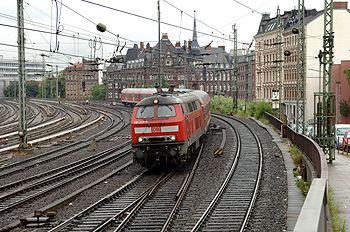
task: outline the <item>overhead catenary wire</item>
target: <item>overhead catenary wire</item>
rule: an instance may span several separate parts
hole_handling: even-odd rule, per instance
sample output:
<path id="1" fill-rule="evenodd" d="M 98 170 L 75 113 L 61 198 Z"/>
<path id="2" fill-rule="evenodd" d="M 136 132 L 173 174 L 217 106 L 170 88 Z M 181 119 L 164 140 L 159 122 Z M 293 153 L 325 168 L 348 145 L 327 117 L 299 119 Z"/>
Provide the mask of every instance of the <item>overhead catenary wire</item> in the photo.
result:
<path id="1" fill-rule="evenodd" d="M 119 12 L 126 14 L 144 19 L 158 23 L 158 20 L 136 14 L 129 12 L 121 10 L 111 7 L 107 6 L 97 3 L 86 0 L 80 0 L 82 1 L 91 4 L 101 7 L 111 10 Z M 196 32 L 199 34 L 201 34 L 216 38 L 233 42 L 233 40 L 228 38 L 218 36 L 202 32 L 198 31 Z M 161 21 L 160 23 L 164 25 L 165 25 L 177 28 L 181 28 L 181 29 L 193 32 L 193 29 L 177 26 L 177 25 Z"/>
<path id="2" fill-rule="evenodd" d="M 35 29 L 39 31 L 38 27 L 39 27 L 43 29 L 51 30 L 51 33 L 55 34 L 52 31 L 52 27 L 49 25 L 36 22 L 32 21 L 25 20 L 25 24 L 26 23 L 33 25 L 35 28 Z M 81 33 L 80 31 L 80 34 L 87 37 L 90 36 L 96 36 L 97 34 L 98 33 L 86 34 L 91 32 L 77 27 L 71 26 L 73 25 L 68 25 L 68 26 L 87 32 L 85 33 Z M 0 17 L 16 21 L 17 20 L 16 17 L 1 13 L 0 12 Z M 114 40 L 116 39 L 104 36 L 101 36 L 101 38 L 103 38 L 103 39 L 111 41 L 116 41 Z M 76 34 L 76 31 L 68 30 L 70 29 L 65 29 L 65 32 L 70 32 L 68 33 Z M 50 42 L 49 42 L 42 36 L 48 45 L 50 45 Z M 75 35 L 72 35 L 73 39 Z M 27 29 L 27 27 L 24 28 Z"/>
<path id="3" fill-rule="evenodd" d="M 88 56 L 80 56 L 73 54 L 66 53 L 60 52 L 56 52 L 56 54 L 58 54 L 70 57 L 73 57 L 84 58 Z M 51 51 L 43 49 L 35 48 L 25 47 L 25 49 L 38 51 L 43 52 L 49 52 Z M 0 45 L 10 47 L 16 47 L 17 49 L 17 45 L 13 45 L 9 44 L 0 43 Z M 63 62 L 66 63 L 71 63 L 69 62 Z M 51 57 L 50 57 L 51 59 L 53 58 Z"/>
<path id="4" fill-rule="evenodd" d="M 232 40 L 225 38 L 220 37 L 218 36 L 214 36 L 210 34 L 199 32 L 197 33 L 201 34 L 205 34 L 209 36 L 230 41 L 232 41 Z M 162 22 L 164 24 L 171 25 L 175 27 L 180 28 L 180 32 L 182 28 L 183 29 L 190 31 L 194 31 L 191 29 L 183 28 L 182 25 L 178 26 L 170 24 L 169 24 Z M 60 35 L 72 38 L 72 36 L 68 35 L 65 33 L 60 34 Z M 110 43 L 102 42 L 105 44 L 111 45 L 115 46 L 115 43 Z M 79 38 L 79 39 L 87 41 L 91 38 Z M 91 1 L 83 0 L 82 1 L 84 2 L 91 3 Z M 81 14 L 80 15 L 84 17 L 88 20 L 90 20 L 89 19 Z M 126 46 L 126 48 L 132 48 L 132 46 Z M 128 38 L 128 41 L 136 42 L 138 41 L 129 40 Z M 91 20 L 90 19 L 91 23 L 93 23 L 95 26 L 95 23 Z M 61 7 L 66 7 L 65 5 L 61 5 Z M 136 14 L 132 14 L 131 12 L 132 15 L 137 16 Z M 69 31 L 65 29 L 65 32 Z M 240 42 L 240 43 L 245 44 L 247 43 L 244 43 Z M 152 20 L 147 18 L 146 18 L 148 20 Z M 80 57 L 82 56 L 78 56 L 76 57 Z M 52 32 L 53 34 L 55 33 L 53 32 Z M 91 31 L 86 31 L 89 32 Z M 94 2 L 93 4 L 95 4 Z M 120 38 L 122 38 L 121 36 Z M 145 42 L 144 40 L 143 42 Z M 61 2 L 62 4 L 62 1 Z"/>
<path id="5" fill-rule="evenodd" d="M 83 31 L 86 33 L 91 33 L 93 37 L 94 36 L 98 34 L 90 31 L 88 31 L 82 28 L 77 27 L 73 25 L 67 24 L 65 24 L 65 31 L 68 31 L 73 32 L 67 29 L 67 26 L 71 27 L 75 29 L 80 29 L 78 30 Z M 49 15 L 32 5 L 26 2 L 26 4 L 33 8 L 39 12 L 50 18 L 52 20 L 53 20 L 52 16 Z M 113 41 L 116 39 L 112 38 L 106 36 L 100 35 L 101 38 L 106 39 Z M 0 16 L 2 15 L 6 16 L 11 17 L 15 20 L 17 20 L 17 18 L 13 16 L 8 15 L 1 13 L 0 12 Z M 48 28 L 52 29 L 54 27 L 52 26 L 46 25 L 41 23 L 37 23 L 37 24 L 42 25 Z M 83 17 L 92 23 L 95 23 L 93 22 L 84 16 L 80 14 L 79 15 Z M 66 8 L 70 10 L 73 12 L 78 14 L 78 12 L 74 11 L 74 10 L 68 7 Z M 67 6 L 63 4 L 64 8 L 65 7 Z M 128 39 L 124 38 L 126 39 L 124 40 L 130 40 Z M 84 34 L 82 33 L 80 32 L 80 34 Z M 83 35 L 87 35 L 89 34 L 85 34 Z M 73 31 L 75 32 L 77 31 Z M 131 39 L 130 41 L 132 41 Z"/>
<path id="6" fill-rule="evenodd" d="M 82 17 L 88 21 L 96 26 L 97 24 L 88 18 L 78 12 L 71 8 L 61 2 L 62 5 L 68 9 Z M 108 30 L 106 31 L 113 35 L 117 37 L 117 36 L 122 39 L 132 42 L 136 42 L 135 41 L 122 37 L 121 36 L 114 33 Z"/>
<path id="7" fill-rule="evenodd" d="M 224 33 L 209 25 L 198 19 L 196 19 L 196 21 L 201 23 L 206 26 L 216 31 L 217 32 L 218 32 L 223 35 L 227 36 L 229 36 Z M 162 0 L 174 8 L 182 12 L 188 16 L 192 18 L 194 18 L 193 16 L 185 12 L 172 4 L 165 0 Z"/>
<path id="8" fill-rule="evenodd" d="M 37 32 L 49 34 L 55 34 L 55 32 L 53 32 L 41 30 L 29 28 L 23 28 L 26 30 Z M 4 26 L 12 28 L 17 28 L 18 30 L 18 27 L 16 26 L 5 24 L 0 23 L 0 26 Z M 70 38 L 74 38 L 73 35 L 63 34 L 59 34 L 62 36 Z M 89 38 L 79 37 L 80 40 L 83 40 L 88 42 L 91 39 Z M 114 46 L 115 44 L 113 43 L 103 42 L 103 44 L 112 45 Z M 126 47 L 129 48 L 133 48 L 131 47 Z"/>
<path id="9" fill-rule="evenodd" d="M 88 42 L 92 39 L 88 38 L 80 37 L 79 38 L 73 37 L 76 35 L 70 35 L 62 34 L 60 35 L 69 38 L 77 38 L 75 39 L 86 41 Z M 54 35 L 54 32 L 40 30 L 29 28 L 25 28 L 23 29 L 28 30 L 36 32 L 51 34 L 52 32 Z M 18 28 L 17 26 L 9 25 L 0 23 L 0 26 L 4 26 L 12 28 Z M 115 44 L 114 43 L 102 42 L 103 45 L 108 45 L 115 46 Z M 6 45 L 13 47 L 17 47 L 17 45 L 14 45 L 1 43 L 0 44 L 1 45 L 7 46 Z M 51 52 L 53 51 L 42 49 L 33 49 L 39 51 Z M 130 49 L 134 47 L 132 46 L 131 46 L 123 45 L 123 48 L 127 48 Z M 73 57 L 87 57 L 89 56 L 71 55 Z M 57 53 L 62 54 L 64 53 L 58 52 L 54 52 Z M 164 52 L 160 53 L 163 54 L 167 54 Z M 68 53 L 67 55 L 69 55 Z"/>
<path id="10" fill-rule="evenodd" d="M 263 14 L 250 7 L 249 7 L 246 5 L 236 0 L 232 0 L 235 2 L 253 11 L 254 12 L 259 13 L 257 14 L 263 15 Z"/>

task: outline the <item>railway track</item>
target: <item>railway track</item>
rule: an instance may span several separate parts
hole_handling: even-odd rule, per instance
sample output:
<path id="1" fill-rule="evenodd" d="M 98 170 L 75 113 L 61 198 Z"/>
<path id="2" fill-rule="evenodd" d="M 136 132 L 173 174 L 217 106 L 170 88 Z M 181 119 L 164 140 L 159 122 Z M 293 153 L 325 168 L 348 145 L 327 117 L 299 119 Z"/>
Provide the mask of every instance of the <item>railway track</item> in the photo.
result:
<path id="1" fill-rule="evenodd" d="M 63 167 L 59 167 L 55 169 L 51 169 L 46 172 L 40 172 L 25 179 L 20 173 L 31 168 L 36 168 L 43 164 L 47 163 L 70 156 L 89 147 L 91 143 L 91 139 L 94 138 L 96 142 L 105 140 L 112 137 L 127 127 L 130 116 L 130 112 L 105 112 L 106 121 L 109 122 L 104 129 L 94 133 L 94 135 L 83 139 L 62 148 L 55 149 L 41 155 L 30 158 L 16 163 L 10 164 L 0 169 L 0 177 L 3 180 L 16 174 L 21 176 L 21 180 L 6 183 L 2 182 L 0 189 L 3 193 L 0 197 L 0 217 L 9 211 L 13 212 L 18 208 L 26 204 L 25 202 L 37 201 L 42 196 L 50 195 L 52 191 L 56 191 L 66 185 L 70 185 L 71 182 L 79 180 L 93 172 L 97 173 L 107 165 L 115 164 L 120 158 L 112 152 L 116 153 L 121 152 L 125 155 L 129 156 L 130 149 L 130 141 L 127 141 L 119 147 L 117 146 L 103 153 L 93 156 L 89 156 L 85 159 L 79 159 L 76 163 L 71 163 Z M 13 228 L 19 226 L 19 221 L 13 222 L 9 227 Z M 112 171 L 113 174 L 108 174 L 105 176 L 117 175 L 122 169 Z M 132 161 L 129 160 L 123 167 L 124 169 L 131 165 Z M 61 206 L 54 207 L 56 210 L 64 205 L 63 203 L 56 203 Z M 93 184 L 89 184 L 93 186 L 99 183 L 95 180 Z M 88 188 L 83 188 L 82 192 Z M 100 181 L 103 182 L 103 177 Z"/>
<path id="2" fill-rule="evenodd" d="M 70 135 L 78 130 L 79 130 L 79 134 L 82 134 L 95 124 L 104 117 L 112 118 L 110 116 L 104 116 L 112 113 L 106 111 L 102 117 L 101 113 L 102 111 L 95 109 L 91 107 L 84 107 L 80 109 L 75 109 L 74 105 L 66 104 L 72 109 L 71 113 L 67 113 L 65 120 L 57 120 L 45 126 L 36 126 L 38 127 L 33 129 L 32 133 L 28 133 L 28 142 L 34 145 L 42 144 L 46 141 L 54 140 L 60 137 Z M 3 154 L 7 153 L 17 146 L 16 144 L 18 143 L 17 133 L 11 133 L 8 139 L 5 135 L 1 135 L 0 138 L 4 139 L 2 143 L 0 141 L 0 153 Z M 66 109 L 61 106 L 56 106 L 63 111 Z M 102 131 L 101 133 L 97 133 L 96 136 L 104 132 Z M 113 118 L 110 123 L 114 123 Z M 107 132 L 106 134 L 112 134 Z M 29 128 L 30 131 L 32 128 Z"/>
<path id="3" fill-rule="evenodd" d="M 96 155 L 59 168 L 55 170 L 51 170 L 43 173 L 39 176 L 33 176 L 11 184 L 6 186 L 1 186 L 1 189 L 6 189 L 20 185 L 20 187 L 10 192 L 4 194 L 0 196 L 0 214 L 4 213 L 43 195 L 48 194 L 54 190 L 79 179 L 108 165 L 118 160 L 131 152 L 131 147 L 124 143 L 123 146 L 113 148 Z"/>
<path id="4" fill-rule="evenodd" d="M 191 231 L 244 231 L 250 215 L 250 213 L 254 205 L 258 190 L 262 173 L 262 150 L 260 142 L 257 136 L 251 128 L 243 123 L 231 117 L 227 117 L 215 115 L 215 117 L 225 121 L 235 128 L 237 139 L 237 153 L 228 174 L 219 190 L 207 208 Z"/>
<path id="5" fill-rule="evenodd" d="M 199 157 L 197 161 L 191 160 L 187 163 L 187 167 L 182 167 L 181 171 L 176 172 L 166 181 L 162 182 L 160 186 L 153 186 L 144 191 L 149 184 L 143 185 L 138 176 L 135 180 L 138 184 L 133 183 L 129 183 L 131 187 L 123 186 L 114 193 L 108 196 L 102 201 L 101 205 L 93 205 L 49 231 L 164 231 L 179 231 L 177 219 L 186 207 L 187 192 L 191 187 L 191 183 L 196 174 L 201 174 L 196 170 L 200 162 Z M 237 141 L 234 149 L 237 154 L 232 154 L 234 158 L 227 175 L 211 202 L 206 203 L 206 208 L 202 209 L 203 213 L 195 215 L 188 215 L 195 223 L 191 226 L 187 225 L 187 230 L 181 227 L 181 231 L 243 231 L 248 220 L 251 209 L 253 206 L 259 183 L 259 178 L 261 174 L 261 146 L 259 149 L 259 140 L 250 130 L 247 134 L 247 127 L 240 122 L 235 121 L 231 118 L 226 119 L 220 118 L 237 129 L 236 135 Z M 243 139 L 239 135 L 244 132 Z M 256 144 L 256 149 L 250 148 Z M 148 178 L 142 175 L 141 179 Z M 190 171 L 189 166 L 194 166 Z M 255 144 L 251 144 L 254 140 Z"/>
<path id="6" fill-rule="evenodd" d="M 44 163 L 47 163 L 71 154 L 74 152 L 81 150 L 90 146 L 92 138 L 97 142 L 107 138 L 116 134 L 125 128 L 128 124 L 125 122 L 124 117 L 129 117 L 128 113 L 125 113 L 125 115 L 114 115 L 120 119 L 117 121 L 113 118 L 108 116 L 110 121 L 110 125 L 103 130 L 99 132 L 94 134 L 94 136 L 88 137 L 83 140 L 71 143 L 63 147 L 61 147 L 33 157 L 0 167 L 0 178 L 2 178 L 22 171 L 28 168 L 37 166 Z"/>
<path id="7" fill-rule="evenodd" d="M 201 176 L 205 176 L 208 169 L 214 167 L 201 166 L 201 160 L 196 161 L 192 158 L 182 167 L 165 179 L 158 174 L 145 172 L 138 176 L 134 176 L 133 180 L 118 188 L 114 193 L 109 194 L 99 201 L 67 220 L 58 222 L 46 221 L 46 230 L 59 231 L 137 231 L 142 228 L 151 231 L 243 231 L 248 220 L 259 185 L 261 172 L 261 148 L 254 132 L 233 117 L 227 117 L 220 115 L 215 115 L 216 120 L 225 126 L 237 140 L 221 146 L 225 149 L 225 163 L 220 163 L 220 173 L 210 185 L 204 186 L 210 191 L 210 197 L 205 197 L 201 200 L 195 199 L 202 195 L 197 192 L 199 188 L 197 179 Z M 68 166 L 61 169 L 51 170 L 53 174 L 43 172 L 36 178 L 24 179 L 17 183 L 11 182 L 0 186 L 0 190 L 9 195 L 9 190 L 14 193 L 27 185 L 40 186 L 40 180 L 50 182 L 58 173 L 66 171 L 66 177 L 72 168 Z M 20 170 L 53 161 L 59 153 L 73 153 L 90 145 L 91 137 L 66 146 L 66 151 L 55 150 L 49 159 L 49 153 L 45 154 L 40 158 L 17 164 Z M 108 127 L 94 136 L 98 140 L 102 141 L 117 135 L 114 122 Z M 0 178 L 5 178 L 21 171 L 15 168 L 15 164 L 0 169 Z M 130 114 L 130 108 L 128 112 L 123 112 L 124 116 L 120 116 L 119 128 L 125 128 L 128 123 L 123 118 Z M 106 114 L 116 107 L 101 106 L 100 110 Z M 37 210 L 42 214 L 54 208 L 45 206 Z M 225 134 L 219 134 L 215 140 L 222 141 Z M 191 210 L 193 201 L 197 201 L 195 210 Z M 217 162 L 220 158 L 208 157 L 213 161 Z M 86 112 L 94 110 L 86 106 Z M 158 181 L 157 187 L 150 185 Z M 0 209 L 0 213 L 9 211 Z M 108 121 L 114 121 L 111 116 Z M 192 166 L 197 167 L 191 171 Z M 22 222 L 22 226 L 27 224 Z M 218 136 L 222 136 L 221 140 Z"/>
<path id="8" fill-rule="evenodd" d="M 0 126 L 8 126 L 8 124 L 11 128 L 12 123 L 17 120 L 18 120 L 18 116 L 17 114 L 18 110 L 17 105 L 13 102 L 5 100 L 2 100 L 0 103 L 2 106 L 2 111 L 0 119 Z"/>
<path id="9" fill-rule="evenodd" d="M 168 225 L 175 213 L 195 173 L 200 158 L 199 154 L 196 160 L 190 165 L 186 164 L 166 174 L 164 173 L 160 175 L 154 174 L 150 174 L 146 171 L 141 175 L 136 177 L 131 181 L 100 201 L 52 229 L 49 231 L 107 231 L 136 230 L 165 231 Z M 187 173 L 190 169 L 190 174 Z"/>

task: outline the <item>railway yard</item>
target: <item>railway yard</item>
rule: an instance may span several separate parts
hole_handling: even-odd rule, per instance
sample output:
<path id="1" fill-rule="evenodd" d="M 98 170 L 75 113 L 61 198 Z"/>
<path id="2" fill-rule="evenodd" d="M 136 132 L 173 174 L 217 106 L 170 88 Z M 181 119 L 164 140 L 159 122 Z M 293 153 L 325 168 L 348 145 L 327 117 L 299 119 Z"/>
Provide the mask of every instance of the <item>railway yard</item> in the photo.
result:
<path id="1" fill-rule="evenodd" d="M 130 126 L 132 108 L 119 104 L 112 106 L 102 102 L 90 102 L 89 106 L 75 102 L 57 102 L 30 100 L 27 106 L 28 118 L 28 141 L 34 149 L 33 153 L 25 155 L 13 155 L 12 151 L 18 144 L 17 126 L 18 122 L 17 112 L 18 103 L 10 100 L 0 100 L 0 231 L 171 231 L 287 231 L 287 215 L 288 195 L 286 171 L 283 157 L 267 131 L 251 119 L 244 119 L 226 115 L 212 114 L 211 127 L 200 149 L 179 167 L 171 166 L 164 168 L 156 167 L 148 169 L 132 162 Z M 222 155 L 213 155 L 218 148 L 224 149 Z"/>

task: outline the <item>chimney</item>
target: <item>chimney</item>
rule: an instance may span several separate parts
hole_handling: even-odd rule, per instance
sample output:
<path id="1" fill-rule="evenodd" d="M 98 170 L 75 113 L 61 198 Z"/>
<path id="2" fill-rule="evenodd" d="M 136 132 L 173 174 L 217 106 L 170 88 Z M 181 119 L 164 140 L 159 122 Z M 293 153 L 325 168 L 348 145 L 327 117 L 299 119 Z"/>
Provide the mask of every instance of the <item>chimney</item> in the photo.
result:
<path id="1" fill-rule="evenodd" d="M 146 51 L 149 52 L 150 52 L 150 44 L 148 42 L 146 45 Z"/>
<path id="2" fill-rule="evenodd" d="M 225 52 L 225 46 L 218 46 L 218 48 L 222 48 Z"/>
<path id="3" fill-rule="evenodd" d="M 348 2 L 333 2 L 333 9 L 347 9 L 348 5 Z"/>
<path id="4" fill-rule="evenodd" d="M 177 41 L 175 45 L 176 48 L 180 48 L 181 46 L 181 45 L 180 41 Z"/>
<path id="5" fill-rule="evenodd" d="M 188 50 L 191 50 L 191 46 L 192 42 L 190 39 L 188 42 Z"/>
<path id="6" fill-rule="evenodd" d="M 168 34 L 167 33 L 163 33 L 162 35 L 162 39 L 168 39 Z"/>
<path id="7" fill-rule="evenodd" d="M 141 51 L 144 50 L 144 42 L 140 42 L 140 49 Z"/>

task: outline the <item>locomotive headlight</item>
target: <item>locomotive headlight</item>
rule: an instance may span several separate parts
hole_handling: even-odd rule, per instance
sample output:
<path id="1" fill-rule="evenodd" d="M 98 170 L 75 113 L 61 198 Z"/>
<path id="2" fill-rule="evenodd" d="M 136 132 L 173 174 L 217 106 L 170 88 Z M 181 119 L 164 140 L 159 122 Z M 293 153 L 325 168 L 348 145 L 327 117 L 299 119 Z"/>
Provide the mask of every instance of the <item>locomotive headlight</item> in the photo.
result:
<path id="1" fill-rule="evenodd" d="M 176 139 L 176 136 L 174 135 L 173 135 L 169 138 L 173 141 L 177 140 Z"/>
<path id="2" fill-rule="evenodd" d="M 143 142 L 143 138 L 141 137 L 139 137 L 138 140 L 139 143 Z"/>

